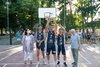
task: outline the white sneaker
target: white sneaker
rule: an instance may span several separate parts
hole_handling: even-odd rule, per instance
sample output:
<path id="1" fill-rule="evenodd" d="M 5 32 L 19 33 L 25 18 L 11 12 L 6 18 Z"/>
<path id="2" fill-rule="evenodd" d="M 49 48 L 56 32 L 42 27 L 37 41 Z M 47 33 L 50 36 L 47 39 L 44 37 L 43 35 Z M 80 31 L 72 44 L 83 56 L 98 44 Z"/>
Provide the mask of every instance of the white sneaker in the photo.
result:
<path id="1" fill-rule="evenodd" d="M 44 58 L 43 60 L 43 64 L 46 65 L 46 62 Z"/>
<path id="2" fill-rule="evenodd" d="M 39 61 L 36 66 L 37 67 L 39 67 Z"/>
<path id="3" fill-rule="evenodd" d="M 48 62 L 47 67 L 50 67 L 50 64 Z"/>

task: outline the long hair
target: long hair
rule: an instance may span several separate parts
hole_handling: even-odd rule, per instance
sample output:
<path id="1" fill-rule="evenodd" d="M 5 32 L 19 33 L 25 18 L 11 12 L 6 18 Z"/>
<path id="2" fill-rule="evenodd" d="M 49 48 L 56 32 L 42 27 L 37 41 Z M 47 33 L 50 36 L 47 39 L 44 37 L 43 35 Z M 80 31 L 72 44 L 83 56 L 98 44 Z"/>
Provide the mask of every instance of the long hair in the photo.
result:
<path id="1" fill-rule="evenodd" d="M 27 35 L 27 30 L 25 30 L 25 35 Z"/>
<path id="2" fill-rule="evenodd" d="M 39 24 L 37 30 L 38 31 L 40 30 L 38 29 L 41 25 L 42 29 L 43 32 L 43 25 L 41 24 Z"/>

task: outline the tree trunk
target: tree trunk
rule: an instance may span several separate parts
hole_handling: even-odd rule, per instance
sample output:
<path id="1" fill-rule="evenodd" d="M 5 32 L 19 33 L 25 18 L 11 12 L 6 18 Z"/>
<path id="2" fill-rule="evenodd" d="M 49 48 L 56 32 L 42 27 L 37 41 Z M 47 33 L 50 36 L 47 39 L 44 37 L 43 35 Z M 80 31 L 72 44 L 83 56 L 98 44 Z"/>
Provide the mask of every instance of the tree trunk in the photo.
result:
<path id="1" fill-rule="evenodd" d="M 1 28 L 1 35 L 3 35 L 3 28 Z"/>

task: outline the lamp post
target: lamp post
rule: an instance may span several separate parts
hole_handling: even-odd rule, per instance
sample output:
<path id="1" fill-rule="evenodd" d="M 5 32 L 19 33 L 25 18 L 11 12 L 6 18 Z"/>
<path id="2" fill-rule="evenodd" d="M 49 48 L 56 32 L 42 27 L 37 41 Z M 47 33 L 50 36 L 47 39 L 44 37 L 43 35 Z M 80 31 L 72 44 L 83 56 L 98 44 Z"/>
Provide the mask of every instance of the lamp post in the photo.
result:
<path id="1" fill-rule="evenodd" d="M 65 24 L 66 22 L 66 0 L 64 0 L 64 27 L 66 28 Z"/>
<path id="2" fill-rule="evenodd" d="M 12 42 L 11 31 L 9 24 L 9 6 L 10 4 L 8 0 L 7 1 L 6 3 L 7 7 L 7 28 L 10 33 L 9 35 L 10 41 L 10 45 L 12 45 Z"/>
<path id="3" fill-rule="evenodd" d="M 41 0 L 39 0 L 39 9 L 41 6 Z M 41 18 L 39 18 L 39 24 L 41 24 Z"/>

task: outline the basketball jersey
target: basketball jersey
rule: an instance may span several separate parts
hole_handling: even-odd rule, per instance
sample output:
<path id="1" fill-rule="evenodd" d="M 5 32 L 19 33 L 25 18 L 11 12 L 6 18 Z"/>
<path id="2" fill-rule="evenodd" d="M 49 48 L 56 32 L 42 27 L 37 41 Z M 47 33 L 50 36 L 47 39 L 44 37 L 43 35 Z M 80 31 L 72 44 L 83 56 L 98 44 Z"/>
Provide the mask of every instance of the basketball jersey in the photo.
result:
<path id="1" fill-rule="evenodd" d="M 60 35 L 60 33 L 57 38 L 57 45 L 59 46 L 64 45 L 64 35 Z"/>
<path id="2" fill-rule="evenodd" d="M 47 43 L 49 43 L 54 44 L 55 42 L 55 35 L 54 31 L 50 32 L 49 30 L 48 34 Z"/>
<path id="3" fill-rule="evenodd" d="M 37 40 L 43 40 L 44 38 L 43 32 L 37 32 Z"/>

